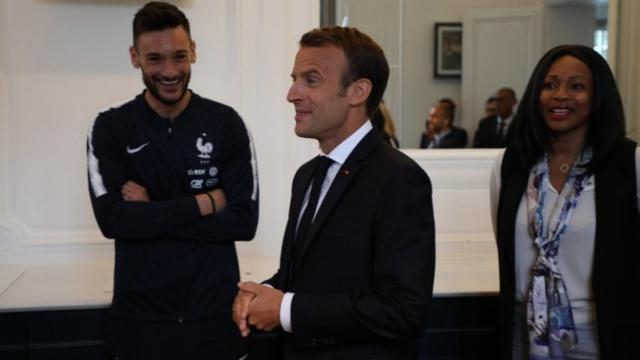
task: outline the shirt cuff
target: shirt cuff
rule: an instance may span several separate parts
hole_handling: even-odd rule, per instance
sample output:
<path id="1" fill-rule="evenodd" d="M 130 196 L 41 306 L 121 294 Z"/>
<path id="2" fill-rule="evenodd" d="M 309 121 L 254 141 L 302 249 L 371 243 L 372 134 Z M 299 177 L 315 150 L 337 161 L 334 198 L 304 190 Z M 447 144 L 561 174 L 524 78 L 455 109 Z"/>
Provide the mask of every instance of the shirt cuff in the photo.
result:
<path id="1" fill-rule="evenodd" d="M 291 306 L 294 293 L 288 292 L 284 294 L 281 304 L 280 311 L 280 322 L 282 327 L 284 331 L 290 333 L 292 332 L 291 321 Z"/>

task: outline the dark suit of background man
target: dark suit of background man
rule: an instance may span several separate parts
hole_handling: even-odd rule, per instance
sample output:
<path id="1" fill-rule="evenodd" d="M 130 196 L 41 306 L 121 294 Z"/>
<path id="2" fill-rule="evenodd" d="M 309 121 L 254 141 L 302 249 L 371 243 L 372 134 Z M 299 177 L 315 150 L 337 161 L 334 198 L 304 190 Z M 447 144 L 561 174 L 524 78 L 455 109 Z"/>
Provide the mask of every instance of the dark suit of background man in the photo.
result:
<path id="1" fill-rule="evenodd" d="M 428 126 L 430 126 L 433 135 L 429 138 L 425 133 L 422 134 L 420 148 L 465 148 L 468 140 L 468 138 L 466 130 L 453 126 L 456 105 L 450 98 L 442 98 L 430 111 L 430 116 Z"/>
<path id="2" fill-rule="evenodd" d="M 129 102 L 102 112 L 97 116 L 88 137 L 89 180 L 92 205 L 99 227 L 107 238 L 115 238 L 114 291 L 106 339 L 113 359 L 237 359 L 246 354 L 241 335 L 232 320 L 231 307 L 237 288 L 239 272 L 234 241 L 251 239 L 255 233 L 258 217 L 258 193 L 256 169 L 249 135 L 240 117 L 232 108 L 199 96 L 188 89 L 191 64 L 196 61 L 195 44 L 191 39 L 188 19 L 174 5 L 153 2 L 146 5 L 137 12 L 133 20 L 134 44 L 129 48 L 132 65 L 141 71 L 146 90 Z"/>
<path id="3" fill-rule="evenodd" d="M 510 126 L 514 116 L 513 109 L 517 102 L 515 91 L 510 88 L 501 88 L 496 94 L 495 98 L 497 102 L 497 116 L 488 116 L 480 121 L 474 137 L 474 148 L 499 148 L 506 147 L 511 140 Z"/>
<path id="4" fill-rule="evenodd" d="M 292 73 L 292 84 L 286 99 L 295 106 L 295 133 L 299 136 L 318 140 L 322 155 L 302 165 L 293 178 L 291 203 L 282 248 L 279 271 L 263 285 L 242 282 L 234 307 L 235 319 L 244 335 L 248 334 L 247 322 L 260 329 L 282 328 L 283 359 L 416 359 L 416 338 L 424 330 L 434 277 L 434 222 L 429 177 L 415 162 L 385 142 L 368 120 L 378 104 L 388 80 L 389 68 L 381 48 L 366 35 L 353 28 L 333 27 L 313 30 L 302 37 Z M 323 165 L 330 165 L 325 177 Z M 321 195 L 316 206 L 317 192 Z"/>

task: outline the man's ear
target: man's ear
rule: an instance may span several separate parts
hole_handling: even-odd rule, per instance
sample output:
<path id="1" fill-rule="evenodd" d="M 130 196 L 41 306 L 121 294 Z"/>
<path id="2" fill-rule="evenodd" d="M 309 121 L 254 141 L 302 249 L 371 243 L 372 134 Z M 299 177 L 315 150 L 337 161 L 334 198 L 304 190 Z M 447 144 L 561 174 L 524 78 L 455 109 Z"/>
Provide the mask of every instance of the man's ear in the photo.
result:
<path id="1" fill-rule="evenodd" d="M 136 49 L 134 45 L 132 45 L 131 47 L 130 45 L 129 51 L 131 62 L 134 67 L 134 68 L 138 69 L 141 67 L 140 63 L 140 59 Z"/>
<path id="2" fill-rule="evenodd" d="M 190 42 L 191 52 L 191 64 L 193 64 L 195 63 L 197 58 L 196 53 L 196 45 L 195 41 L 191 40 Z"/>
<path id="3" fill-rule="evenodd" d="M 368 79 L 362 78 L 355 81 L 349 85 L 349 89 L 348 93 L 350 105 L 355 106 L 361 105 L 366 102 L 371 92 L 372 88 L 372 82 Z"/>

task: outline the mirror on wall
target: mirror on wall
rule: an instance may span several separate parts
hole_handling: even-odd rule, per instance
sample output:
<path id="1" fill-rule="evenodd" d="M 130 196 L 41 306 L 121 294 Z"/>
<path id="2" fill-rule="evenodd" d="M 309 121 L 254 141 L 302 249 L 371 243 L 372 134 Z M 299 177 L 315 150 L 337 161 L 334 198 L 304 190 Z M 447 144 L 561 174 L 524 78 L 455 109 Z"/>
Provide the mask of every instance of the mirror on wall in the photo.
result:
<path id="1" fill-rule="evenodd" d="M 418 148 L 431 107 L 441 98 L 450 98 L 457 104 L 454 125 L 467 130 L 469 141 L 466 147 L 471 147 L 478 122 L 485 116 L 485 101 L 501 87 L 512 87 L 519 98 L 534 66 L 545 51 L 558 44 L 580 44 L 593 47 L 606 57 L 607 53 L 607 32 L 609 0 L 343 0 L 321 0 L 321 25 L 346 25 L 356 27 L 373 37 L 383 48 L 390 64 L 390 80 L 384 99 L 394 120 L 396 135 L 402 148 Z M 436 49 L 436 23 L 462 25 L 462 65 L 460 77 L 435 77 L 434 64 Z"/>

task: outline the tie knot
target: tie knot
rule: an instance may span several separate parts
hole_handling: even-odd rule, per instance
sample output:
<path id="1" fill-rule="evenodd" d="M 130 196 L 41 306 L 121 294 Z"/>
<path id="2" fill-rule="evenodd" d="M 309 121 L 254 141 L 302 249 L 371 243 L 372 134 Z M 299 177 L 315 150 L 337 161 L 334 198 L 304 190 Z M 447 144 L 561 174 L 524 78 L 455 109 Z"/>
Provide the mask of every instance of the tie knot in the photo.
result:
<path id="1" fill-rule="evenodd" d="M 318 158 L 316 162 L 316 166 L 314 172 L 314 173 L 318 175 L 325 175 L 329 167 L 333 164 L 333 160 L 326 156 L 318 156 Z"/>

